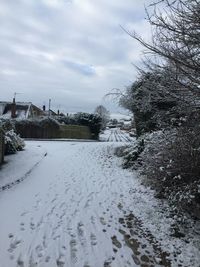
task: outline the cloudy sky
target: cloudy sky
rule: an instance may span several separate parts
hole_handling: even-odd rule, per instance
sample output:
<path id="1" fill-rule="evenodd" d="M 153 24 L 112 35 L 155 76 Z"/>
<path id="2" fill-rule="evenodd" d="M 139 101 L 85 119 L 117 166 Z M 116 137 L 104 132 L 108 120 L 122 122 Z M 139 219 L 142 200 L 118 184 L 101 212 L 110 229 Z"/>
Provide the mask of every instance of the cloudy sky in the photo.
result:
<path id="1" fill-rule="evenodd" d="M 137 42 L 132 39 L 121 29 L 120 25 L 129 30 L 135 30 L 147 39 L 150 34 L 149 27 L 145 19 L 144 5 L 148 5 L 148 0 L 55 0 L 0 0 L 0 84 L 1 100 L 11 100 L 17 91 L 17 101 L 30 101 L 40 106 L 48 103 L 48 99 L 52 98 L 52 106 L 66 112 L 72 112 L 81 111 L 92 112 L 98 104 L 103 104 L 108 108 L 113 108 L 111 102 L 102 98 L 113 88 L 123 88 L 135 79 L 136 72 L 131 63 L 138 64 L 140 60 L 142 48 Z"/>

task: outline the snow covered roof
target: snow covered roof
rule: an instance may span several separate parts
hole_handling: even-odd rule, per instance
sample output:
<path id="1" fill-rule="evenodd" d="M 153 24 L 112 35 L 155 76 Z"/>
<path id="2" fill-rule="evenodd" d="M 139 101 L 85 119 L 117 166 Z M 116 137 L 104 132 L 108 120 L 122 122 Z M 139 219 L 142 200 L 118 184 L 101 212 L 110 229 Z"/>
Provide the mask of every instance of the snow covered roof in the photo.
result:
<path id="1" fill-rule="evenodd" d="M 49 115 L 50 112 L 50 115 L 58 115 L 56 112 L 50 109 L 51 110 L 47 110 L 43 111 L 45 115 Z"/>
<path id="2" fill-rule="evenodd" d="M 16 118 L 20 119 L 24 119 L 28 118 L 28 113 L 29 115 L 30 108 L 32 104 L 31 102 L 16 102 Z M 6 119 L 10 119 L 11 117 L 11 112 L 12 102 L 0 101 L 0 117 Z"/>
<path id="3" fill-rule="evenodd" d="M 0 102 L 0 116 L 3 114 L 5 107 L 7 103 L 5 102 Z"/>

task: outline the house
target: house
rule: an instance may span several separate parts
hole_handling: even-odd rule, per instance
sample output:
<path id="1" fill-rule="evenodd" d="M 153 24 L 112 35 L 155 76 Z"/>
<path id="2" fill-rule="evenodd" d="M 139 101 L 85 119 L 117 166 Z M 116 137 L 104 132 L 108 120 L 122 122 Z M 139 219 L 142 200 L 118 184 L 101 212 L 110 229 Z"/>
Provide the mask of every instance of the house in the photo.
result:
<path id="1" fill-rule="evenodd" d="M 13 102 L 8 102 L 0 101 L 0 118 L 9 119 L 24 119 L 35 118 L 43 116 L 45 116 L 45 115 L 44 111 L 39 108 L 31 103 L 32 102 L 15 102 L 15 98 L 13 98 Z"/>
<path id="2" fill-rule="evenodd" d="M 55 112 L 51 109 L 46 110 L 46 106 L 44 104 L 43 107 L 43 112 L 44 114 L 42 115 L 47 116 L 54 117 L 59 115 L 59 109 L 57 114 L 56 112 Z"/>

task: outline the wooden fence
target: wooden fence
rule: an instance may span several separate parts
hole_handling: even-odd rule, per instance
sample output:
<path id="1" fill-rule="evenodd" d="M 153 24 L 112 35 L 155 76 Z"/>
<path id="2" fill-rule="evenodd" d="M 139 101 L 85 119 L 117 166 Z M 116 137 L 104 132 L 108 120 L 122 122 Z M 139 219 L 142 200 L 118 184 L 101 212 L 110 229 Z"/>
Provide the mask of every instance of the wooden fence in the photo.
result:
<path id="1" fill-rule="evenodd" d="M 35 123 L 29 122 L 25 123 L 16 123 L 15 126 L 16 131 L 22 138 L 43 139 L 56 139 L 60 138 L 71 139 L 92 139 L 90 128 L 86 126 L 72 125 L 61 125 L 48 123 L 43 125 Z"/>

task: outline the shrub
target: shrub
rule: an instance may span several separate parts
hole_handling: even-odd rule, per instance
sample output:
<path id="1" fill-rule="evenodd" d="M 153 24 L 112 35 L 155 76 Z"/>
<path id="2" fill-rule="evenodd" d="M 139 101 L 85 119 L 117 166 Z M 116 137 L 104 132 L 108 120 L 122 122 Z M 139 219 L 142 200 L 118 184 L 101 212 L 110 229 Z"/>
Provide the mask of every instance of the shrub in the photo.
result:
<path id="1" fill-rule="evenodd" d="M 22 151 L 25 146 L 24 140 L 19 137 L 20 136 L 16 134 L 13 129 L 11 130 L 6 132 L 5 135 L 5 153 L 6 155 L 11 154 L 13 154 L 17 152 L 18 151 Z"/>
<path id="2" fill-rule="evenodd" d="M 177 206 L 181 210 L 186 210 L 198 217 L 200 217 L 200 154 L 200 127 L 196 126 L 192 128 L 184 126 L 176 129 L 164 132 L 160 135 L 161 139 L 155 138 L 153 142 L 149 143 L 143 154 L 141 154 L 143 164 L 143 168 L 142 172 L 158 192 L 157 196 L 169 199 L 172 205 Z"/>
<path id="3" fill-rule="evenodd" d="M 90 129 L 94 139 L 98 139 L 100 131 L 101 131 L 101 122 L 102 122 L 101 118 L 98 114 L 80 113 L 76 113 L 74 117 L 77 124 L 79 125 L 88 126 Z"/>
<path id="4" fill-rule="evenodd" d="M 178 207 L 178 211 L 186 210 L 200 219 L 200 125 L 192 126 L 195 122 L 190 119 L 181 127 L 159 131 L 144 135 L 138 140 L 134 146 L 123 149 L 121 153 L 124 157 L 123 166 L 138 169 L 143 178 L 143 182 L 155 189 L 157 197 L 168 199 L 173 207 Z M 143 149 L 140 143 L 143 138 L 144 144 Z"/>

